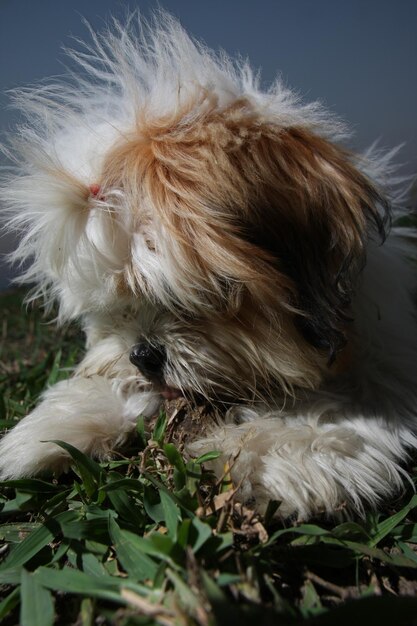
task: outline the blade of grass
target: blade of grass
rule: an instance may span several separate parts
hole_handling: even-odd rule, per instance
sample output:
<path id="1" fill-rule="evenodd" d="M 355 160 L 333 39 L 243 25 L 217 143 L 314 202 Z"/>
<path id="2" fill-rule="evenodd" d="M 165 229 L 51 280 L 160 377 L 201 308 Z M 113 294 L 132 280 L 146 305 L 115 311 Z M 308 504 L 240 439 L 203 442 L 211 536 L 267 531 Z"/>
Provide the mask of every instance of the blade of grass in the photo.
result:
<path id="1" fill-rule="evenodd" d="M 20 622 L 21 626 L 52 626 L 54 622 L 54 605 L 51 592 L 40 585 L 33 574 L 23 569 L 21 576 L 21 603 Z"/>
<path id="2" fill-rule="evenodd" d="M 373 537 L 368 543 L 369 547 L 374 547 L 392 531 L 407 515 L 413 508 L 417 507 L 417 494 L 411 498 L 408 504 L 395 514 L 379 523 L 377 527 L 377 532 Z"/>

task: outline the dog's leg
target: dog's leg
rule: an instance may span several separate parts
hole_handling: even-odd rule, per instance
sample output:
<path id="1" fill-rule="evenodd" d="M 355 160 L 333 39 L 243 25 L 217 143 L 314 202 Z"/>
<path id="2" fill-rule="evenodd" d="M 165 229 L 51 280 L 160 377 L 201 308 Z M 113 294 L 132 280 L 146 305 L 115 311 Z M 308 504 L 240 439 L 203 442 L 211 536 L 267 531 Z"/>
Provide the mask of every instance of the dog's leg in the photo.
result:
<path id="1" fill-rule="evenodd" d="M 122 443 L 135 426 L 138 415 L 150 416 L 156 411 L 161 399 L 159 395 L 147 389 L 147 385 L 138 376 L 135 369 L 129 364 L 127 355 L 118 356 L 116 363 L 105 362 L 99 355 L 111 355 L 118 343 L 112 337 L 98 343 L 85 357 L 74 376 L 68 380 L 59 382 L 45 392 L 39 405 L 0 441 L 0 477 L 4 479 L 35 475 L 46 470 L 60 471 L 68 466 L 69 460 L 68 454 L 51 440 L 62 440 L 71 444 L 85 453 L 101 459 L 109 456 L 112 450 Z M 102 374 L 92 373 L 93 362 Z"/>
<path id="2" fill-rule="evenodd" d="M 234 483 L 240 486 L 241 495 L 245 501 L 255 500 L 257 510 L 264 510 L 269 500 L 282 502 L 277 513 L 283 517 L 296 516 L 301 520 L 320 513 L 331 514 L 346 511 L 362 514 L 364 504 L 376 508 L 381 498 L 391 496 L 402 487 L 406 474 L 399 464 L 407 458 L 407 448 L 417 447 L 417 438 L 403 423 L 390 424 L 385 420 L 375 417 L 357 416 L 349 418 L 327 410 L 315 414 L 286 417 L 277 416 L 261 417 L 253 415 L 246 421 L 238 425 L 226 424 L 220 427 L 204 440 L 192 444 L 192 452 L 201 453 L 210 450 L 219 450 L 223 453 L 214 469 L 219 476 L 224 472 L 224 462 L 228 463 Z"/>

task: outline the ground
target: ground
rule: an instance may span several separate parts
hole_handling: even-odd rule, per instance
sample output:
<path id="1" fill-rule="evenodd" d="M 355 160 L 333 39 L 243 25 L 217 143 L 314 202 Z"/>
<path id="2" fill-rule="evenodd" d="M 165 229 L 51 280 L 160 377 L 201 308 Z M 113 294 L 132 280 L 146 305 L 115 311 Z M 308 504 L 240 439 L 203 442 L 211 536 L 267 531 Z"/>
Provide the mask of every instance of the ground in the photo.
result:
<path id="1" fill-rule="evenodd" d="M 358 625 L 417 625 L 417 498 L 409 484 L 404 486 L 404 492 L 380 513 L 369 513 L 365 519 L 339 523 L 319 518 L 308 524 L 278 523 L 273 514 L 279 504 L 272 502 L 264 519 L 240 504 L 226 466 L 223 480 L 217 481 L 207 468 L 210 455 L 195 460 L 183 457 L 183 435 L 205 418 L 205 407 L 190 409 L 179 402 L 166 406 L 166 411 L 147 424 L 138 415 L 137 435 L 128 448 L 116 454 L 112 463 L 98 464 L 62 443 L 73 457 L 73 470 L 60 477 L 13 481 L 0 485 L 0 620 L 6 626 L 16 624 L 27 626 L 114 624 L 124 626 L 159 624 L 163 626 L 249 624 Z M 1 295 L 2 324 L 0 344 L 0 427 L 9 428 L 32 407 L 43 388 L 68 375 L 82 353 L 82 336 L 76 326 L 59 330 L 44 318 L 38 309 L 26 312 L 22 304 L 22 291 L 12 291 Z M 417 480 L 417 468 L 410 467 L 412 476 Z"/>

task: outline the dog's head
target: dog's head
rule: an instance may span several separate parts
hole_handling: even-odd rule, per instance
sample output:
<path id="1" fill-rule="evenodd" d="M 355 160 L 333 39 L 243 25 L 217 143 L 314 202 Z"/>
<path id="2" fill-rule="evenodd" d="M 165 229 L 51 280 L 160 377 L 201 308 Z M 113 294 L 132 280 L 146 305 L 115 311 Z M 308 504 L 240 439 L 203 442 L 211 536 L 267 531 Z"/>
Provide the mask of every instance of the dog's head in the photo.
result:
<path id="1" fill-rule="evenodd" d="M 317 386 L 327 365 L 343 347 L 351 313 L 350 302 L 364 257 L 369 228 L 374 224 L 383 229 L 377 209 L 378 191 L 355 166 L 350 155 L 302 126 L 284 128 L 267 122 L 243 99 L 219 110 L 211 97 L 212 108 L 207 105 L 202 116 L 189 122 L 184 115 L 140 128 L 129 142 L 122 141 L 108 156 L 104 166 L 103 189 L 123 189 L 130 203 L 129 213 L 136 215 L 131 257 L 120 279 L 121 293 L 145 294 L 172 313 L 175 320 L 149 340 L 164 347 L 156 353 L 164 356 L 169 379 L 181 388 L 188 385 L 210 397 L 219 392 L 254 397 L 282 388 Z"/>
<path id="2" fill-rule="evenodd" d="M 138 333 L 136 353 L 145 374 L 167 387 L 196 390 L 206 396 L 257 397 L 276 389 L 317 386 L 327 365 L 343 347 L 351 313 L 350 304 L 371 230 L 383 232 L 385 202 L 377 185 L 364 173 L 367 166 L 337 143 L 341 127 L 317 105 L 304 106 L 279 82 L 263 93 L 248 68 L 217 57 L 189 39 L 176 22 L 166 17 L 137 43 L 121 26 L 104 36 L 96 52 L 100 58 L 98 67 L 79 54 L 78 59 L 100 82 L 80 82 L 78 92 L 53 88 L 32 92 L 32 99 L 24 101 L 24 109 L 44 120 L 33 130 L 22 130 L 19 175 L 8 183 L 5 193 L 15 213 L 14 224 L 26 230 L 16 258 L 34 257 L 26 276 L 60 299 L 63 317 L 109 312 L 149 301 L 158 312 L 151 326 Z"/>

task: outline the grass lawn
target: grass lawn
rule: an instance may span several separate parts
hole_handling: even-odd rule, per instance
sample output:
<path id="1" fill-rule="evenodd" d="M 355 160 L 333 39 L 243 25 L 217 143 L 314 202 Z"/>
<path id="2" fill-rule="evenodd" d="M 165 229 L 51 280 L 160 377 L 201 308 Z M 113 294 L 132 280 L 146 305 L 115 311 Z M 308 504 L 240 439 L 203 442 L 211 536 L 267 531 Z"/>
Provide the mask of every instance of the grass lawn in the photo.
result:
<path id="1" fill-rule="evenodd" d="M 284 526 L 273 519 L 274 502 L 264 520 L 239 504 L 226 474 L 220 484 L 204 466 L 207 457 L 191 460 L 183 457 L 180 443 L 173 433 L 182 412 L 162 414 L 149 425 L 138 417 L 137 438 L 110 463 L 99 464 L 66 446 L 74 461 L 72 470 L 59 478 L 30 479 L 0 483 L 0 621 L 2 625 L 47 626 L 54 624 L 96 625 L 173 625 L 224 626 L 304 624 L 330 626 L 417 625 L 417 497 L 409 485 L 404 487 L 404 494 L 380 514 L 368 514 L 368 519 L 336 524 L 320 519 L 308 524 Z M 67 375 L 82 353 L 82 338 L 76 327 L 57 331 L 54 325 L 46 322 L 37 311 L 26 313 L 22 307 L 22 294 L 18 291 L 1 295 L 2 323 L 0 341 L 0 427 L 10 428 L 33 407 L 42 389 Z M 411 472 L 417 480 L 417 467 Z"/>

